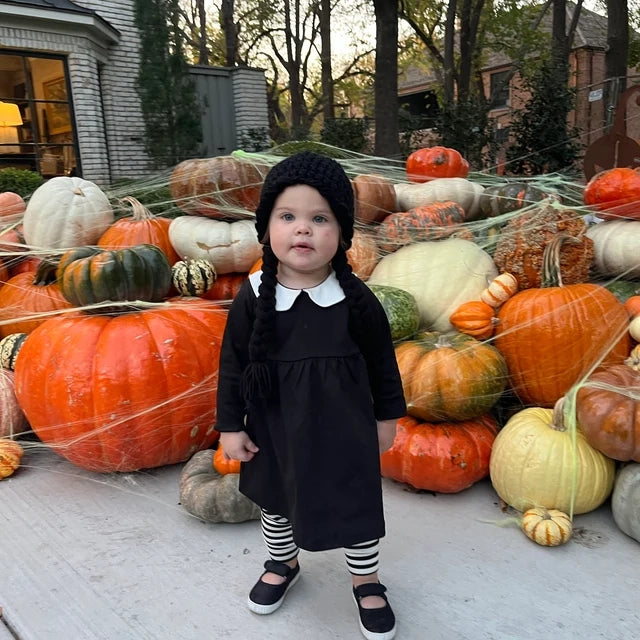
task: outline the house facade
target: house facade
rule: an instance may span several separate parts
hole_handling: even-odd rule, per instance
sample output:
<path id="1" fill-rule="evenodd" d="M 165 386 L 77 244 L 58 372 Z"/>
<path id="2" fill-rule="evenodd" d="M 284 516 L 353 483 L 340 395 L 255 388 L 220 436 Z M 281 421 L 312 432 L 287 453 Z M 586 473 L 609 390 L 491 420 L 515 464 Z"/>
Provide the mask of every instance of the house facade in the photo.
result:
<path id="1" fill-rule="evenodd" d="M 151 163 L 144 149 L 144 123 L 136 87 L 139 61 L 139 35 L 134 22 L 133 0 L 4 0 L 0 5 L 0 168 L 10 166 L 35 170 L 47 178 L 58 175 L 78 175 L 100 184 L 109 184 L 118 179 L 140 177 L 152 173 Z M 224 131 L 224 143 L 215 138 L 216 127 L 209 126 L 201 152 L 202 156 L 220 155 L 232 152 L 245 129 L 268 128 L 266 92 L 263 71 L 256 69 L 234 68 L 223 70 L 229 89 L 225 106 L 212 105 L 211 96 L 198 92 L 203 122 L 212 125 L 223 112 L 225 117 L 219 128 Z"/>
<path id="2" fill-rule="evenodd" d="M 569 60 L 570 70 L 570 86 L 576 90 L 576 105 L 569 117 L 569 124 L 578 128 L 580 145 L 585 148 L 604 135 L 606 126 L 612 122 L 616 105 L 606 104 L 607 89 L 617 89 L 618 78 L 607 79 L 605 75 L 605 53 L 607 45 L 607 18 L 582 8 Z M 519 73 L 514 74 L 511 59 L 498 52 L 491 52 L 482 71 L 482 78 L 486 95 L 490 102 L 489 116 L 493 122 L 495 140 L 501 147 L 497 160 L 499 172 L 503 171 L 509 137 L 512 114 L 523 107 L 530 95 L 523 88 Z M 437 100 L 434 109 L 435 91 L 439 81 L 433 75 L 415 68 L 409 69 L 399 83 L 399 99 L 414 115 L 423 113 L 427 128 L 438 114 Z M 640 106 L 633 102 L 628 105 L 626 115 L 627 135 L 634 139 L 640 138 Z M 629 68 L 627 74 L 627 85 L 640 84 L 640 69 Z M 571 20 L 573 6 L 569 4 L 567 8 L 567 25 Z M 550 20 L 547 16 L 546 28 L 551 30 Z"/>

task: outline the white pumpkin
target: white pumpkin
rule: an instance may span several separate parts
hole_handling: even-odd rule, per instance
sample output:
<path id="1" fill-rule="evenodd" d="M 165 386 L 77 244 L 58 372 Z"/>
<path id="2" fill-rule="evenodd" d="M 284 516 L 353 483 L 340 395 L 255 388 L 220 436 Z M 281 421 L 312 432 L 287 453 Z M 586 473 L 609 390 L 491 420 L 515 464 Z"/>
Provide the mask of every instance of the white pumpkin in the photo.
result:
<path id="1" fill-rule="evenodd" d="M 640 542 L 640 463 L 630 463 L 621 468 L 617 474 L 611 499 L 612 515 L 617 526 L 627 535 Z"/>
<path id="2" fill-rule="evenodd" d="M 466 212 L 466 220 L 470 221 L 482 217 L 480 206 L 480 197 L 484 190 L 482 185 L 472 182 L 464 178 L 455 177 L 453 178 L 437 178 L 424 183 L 400 183 L 393 185 L 396 195 L 397 211 L 404 211 L 436 202 L 453 201 L 460 205 Z"/>
<path id="3" fill-rule="evenodd" d="M 237 272 L 248 272 L 256 261 L 262 256 L 262 245 L 259 243 L 255 229 L 255 221 L 246 219 L 229 222 L 198 216 L 182 216 L 172 220 L 169 229 L 169 239 L 178 255 L 193 259 L 204 258 L 213 264 L 217 273 L 222 274 Z"/>
<path id="4" fill-rule="evenodd" d="M 59 176 L 49 180 L 36 189 L 29 200 L 23 219 L 23 231 L 26 244 L 35 247 L 64 249 L 78 246 L 95 244 L 101 236 L 114 221 L 114 213 L 108 198 L 98 185 L 78 177 Z"/>
<path id="5" fill-rule="evenodd" d="M 613 220 L 591 225 L 587 231 L 587 236 L 593 241 L 594 251 L 593 265 L 599 274 L 609 276 L 623 276 L 627 279 L 640 278 L 640 262 L 638 258 L 640 251 L 640 221 L 622 220 Z"/>
<path id="6" fill-rule="evenodd" d="M 0 369 L 0 438 L 10 438 L 26 431 L 30 428 L 25 416 L 18 402 L 15 394 L 14 377 L 13 372 L 5 369 Z"/>
<path id="7" fill-rule="evenodd" d="M 403 247 L 397 251 L 382 258 L 367 281 L 369 285 L 385 285 L 400 288 L 410 293 L 415 298 L 419 308 L 422 328 L 442 332 L 446 332 L 454 329 L 449 320 L 450 315 L 464 302 L 479 299 L 481 293 L 498 274 L 497 269 L 490 255 L 472 242 L 457 238 L 451 238 L 444 240 L 411 244 Z"/>

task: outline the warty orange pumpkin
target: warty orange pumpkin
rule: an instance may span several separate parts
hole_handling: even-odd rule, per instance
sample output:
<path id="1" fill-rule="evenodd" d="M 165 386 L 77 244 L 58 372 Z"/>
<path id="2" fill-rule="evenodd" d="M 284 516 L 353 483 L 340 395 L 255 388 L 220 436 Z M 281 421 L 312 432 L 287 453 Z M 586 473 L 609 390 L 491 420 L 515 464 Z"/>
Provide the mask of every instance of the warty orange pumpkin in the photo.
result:
<path id="1" fill-rule="evenodd" d="M 409 181 L 416 182 L 425 182 L 433 178 L 466 177 L 469 172 L 469 163 L 457 150 L 440 145 L 416 150 L 408 156 L 406 163 L 406 171 Z"/>

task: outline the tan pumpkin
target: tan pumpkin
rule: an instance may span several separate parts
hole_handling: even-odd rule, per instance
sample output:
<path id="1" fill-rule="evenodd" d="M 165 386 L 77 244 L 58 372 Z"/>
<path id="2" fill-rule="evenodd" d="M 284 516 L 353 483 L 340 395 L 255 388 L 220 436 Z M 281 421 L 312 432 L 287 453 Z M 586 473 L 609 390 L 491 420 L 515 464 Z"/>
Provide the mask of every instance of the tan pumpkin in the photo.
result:
<path id="1" fill-rule="evenodd" d="M 367 283 L 391 286 L 402 289 L 413 295 L 420 311 L 421 327 L 442 332 L 451 331 L 453 328 L 449 320 L 450 315 L 464 302 L 478 299 L 485 286 L 499 274 L 491 256 L 474 243 L 460 238 L 449 238 L 444 240 L 411 244 L 383 257 L 376 266 Z"/>
<path id="2" fill-rule="evenodd" d="M 498 434 L 492 448 L 490 464 L 490 476 L 493 487 L 500 498 L 509 505 L 522 512 L 535 507 L 555 508 L 570 514 L 586 513 L 597 508 L 605 501 L 612 491 L 615 472 L 615 462 L 590 446 L 579 426 L 572 430 L 564 416 L 564 399 L 560 399 L 554 408 L 528 407 L 512 416 Z"/>
<path id="3" fill-rule="evenodd" d="M 8 223 L 20 219 L 26 208 L 26 205 L 22 197 L 16 193 L 8 191 L 0 193 L 0 220 L 4 223 Z"/>
<path id="4" fill-rule="evenodd" d="M 374 235 L 355 228 L 351 247 L 347 252 L 347 258 L 354 272 L 361 280 L 366 281 L 370 276 L 380 257 Z"/>
<path id="5" fill-rule="evenodd" d="M 178 254 L 193 259 L 205 259 L 214 265 L 217 274 L 248 272 L 256 261 L 262 254 L 262 246 L 258 241 L 253 220 L 240 220 L 229 222 L 190 215 L 174 218 L 169 227 L 169 237 L 172 245 Z"/>
<path id="6" fill-rule="evenodd" d="M 468 301 L 460 305 L 451 315 L 449 319 L 454 328 L 458 331 L 474 337 L 479 340 L 485 340 L 489 338 L 493 335 L 495 324 L 499 322 L 495 314 L 495 308 L 482 301 Z"/>
<path id="7" fill-rule="evenodd" d="M 239 491 L 239 474 L 233 473 L 222 475 L 214 468 L 213 461 L 214 451 L 207 449 L 196 453 L 185 465 L 181 474 L 179 484 L 179 491 L 180 503 L 189 513 L 206 522 L 218 523 L 222 522 L 236 523 L 260 518 L 260 508 Z"/>
<path id="8" fill-rule="evenodd" d="M 527 510 L 523 515 L 521 525 L 523 531 L 528 538 L 540 545 L 545 546 L 557 546 L 566 543 L 571 537 L 573 529 L 570 517 L 565 513 L 556 509 L 547 509 L 543 507 L 538 507 Z"/>
<path id="9" fill-rule="evenodd" d="M 394 349 L 401 376 L 408 414 L 428 422 L 469 420 L 485 414 L 496 402 L 506 386 L 507 371 L 504 359 L 497 349 L 486 343 L 481 343 L 470 336 L 459 333 L 441 334 L 437 332 L 426 332 L 419 335 L 419 339 L 402 342 Z"/>
<path id="10" fill-rule="evenodd" d="M 24 451 L 21 445 L 15 441 L 5 438 L 0 438 L 0 480 L 10 476 L 17 470 L 20 464 Z"/>
<path id="11" fill-rule="evenodd" d="M 355 203 L 355 220 L 367 224 L 379 222 L 392 213 L 396 212 L 396 195 L 392 182 L 386 177 L 373 174 L 362 174 L 356 176 L 352 181 Z"/>

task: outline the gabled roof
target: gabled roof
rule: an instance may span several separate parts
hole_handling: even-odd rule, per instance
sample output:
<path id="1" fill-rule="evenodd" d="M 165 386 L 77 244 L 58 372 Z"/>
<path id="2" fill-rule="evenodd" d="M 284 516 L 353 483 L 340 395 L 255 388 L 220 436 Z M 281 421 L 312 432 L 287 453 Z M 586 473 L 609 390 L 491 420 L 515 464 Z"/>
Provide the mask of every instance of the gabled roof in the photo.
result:
<path id="1" fill-rule="evenodd" d="M 67 15 L 69 20 L 81 20 L 88 24 L 92 23 L 107 35 L 110 40 L 115 41 L 119 38 L 120 34 L 116 29 L 95 10 L 84 7 L 69 0 L 2 0 L 0 7 L 0 14 L 9 14 L 13 11 L 10 6 L 21 7 L 25 10 L 19 13 L 26 18 L 34 18 L 54 15 L 61 16 Z"/>

